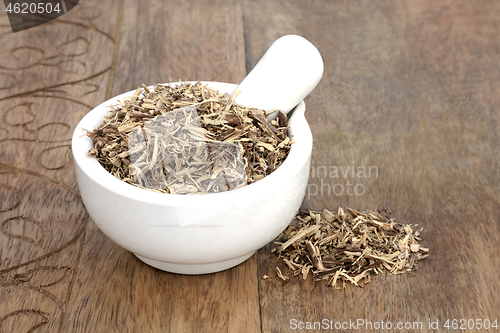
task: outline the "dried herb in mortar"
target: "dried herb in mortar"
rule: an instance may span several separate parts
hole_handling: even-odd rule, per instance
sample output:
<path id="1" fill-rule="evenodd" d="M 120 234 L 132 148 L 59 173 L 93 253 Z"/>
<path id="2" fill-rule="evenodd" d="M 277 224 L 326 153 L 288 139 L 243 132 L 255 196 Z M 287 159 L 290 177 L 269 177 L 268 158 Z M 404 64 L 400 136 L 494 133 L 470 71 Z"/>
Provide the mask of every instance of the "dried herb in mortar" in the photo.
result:
<path id="1" fill-rule="evenodd" d="M 292 142 L 287 133 L 288 127 L 286 115 L 280 112 L 278 119 L 271 122 L 267 121 L 265 112 L 254 108 L 244 107 L 234 103 L 235 93 L 232 97 L 227 94 L 222 94 L 198 82 L 194 85 L 185 83 L 172 86 L 156 85 L 151 91 L 144 85 L 138 88 L 132 96 L 113 108 L 104 119 L 102 125 L 87 135 L 93 139 L 94 145 L 89 154 L 97 158 L 101 165 L 114 176 L 138 187 L 165 193 L 186 194 L 213 193 L 240 187 L 257 181 L 271 173 L 282 164 L 289 152 Z"/>
<path id="2" fill-rule="evenodd" d="M 315 281 L 325 280 L 329 284 L 338 289 L 337 284 L 341 282 L 344 288 L 347 282 L 362 287 L 371 280 L 371 275 L 387 271 L 391 274 L 399 274 L 415 270 L 419 261 L 428 257 L 429 250 L 419 245 L 421 229 L 417 229 L 418 225 L 400 224 L 389 216 L 390 212 L 381 210 L 360 212 L 353 209 L 344 210 L 340 207 L 336 215 L 326 209 L 322 212 L 299 212 L 294 221 L 278 238 L 275 243 L 279 246 L 271 251 L 278 253 L 279 257 L 295 275 L 302 274 L 304 281 L 311 272 Z M 284 280 L 289 278 L 277 268 L 277 276 Z"/>

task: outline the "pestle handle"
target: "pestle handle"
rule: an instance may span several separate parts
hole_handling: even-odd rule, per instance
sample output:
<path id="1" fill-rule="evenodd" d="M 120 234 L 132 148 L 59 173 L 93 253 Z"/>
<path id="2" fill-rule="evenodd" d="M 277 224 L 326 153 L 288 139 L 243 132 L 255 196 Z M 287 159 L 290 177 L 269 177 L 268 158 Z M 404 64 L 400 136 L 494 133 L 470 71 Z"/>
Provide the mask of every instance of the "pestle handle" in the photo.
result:
<path id="1" fill-rule="evenodd" d="M 286 114 L 291 110 L 311 92 L 319 82 L 322 76 L 324 68 L 322 57 L 314 45 L 306 39 L 297 35 L 286 35 L 276 40 L 270 47 L 254 68 L 238 86 L 239 94 L 235 99 L 236 103 L 265 110 L 269 114 L 274 111 L 280 110 Z M 277 112 L 273 112 L 267 119 L 273 119 L 277 117 Z"/>

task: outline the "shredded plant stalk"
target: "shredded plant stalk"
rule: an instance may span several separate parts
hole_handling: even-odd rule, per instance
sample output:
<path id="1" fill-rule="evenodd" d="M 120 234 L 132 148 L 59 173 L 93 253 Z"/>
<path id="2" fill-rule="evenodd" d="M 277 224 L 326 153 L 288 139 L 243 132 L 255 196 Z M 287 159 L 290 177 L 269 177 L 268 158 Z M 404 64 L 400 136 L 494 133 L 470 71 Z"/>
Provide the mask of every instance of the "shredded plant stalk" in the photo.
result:
<path id="1" fill-rule="evenodd" d="M 241 106 L 233 102 L 238 92 L 232 95 L 222 94 L 199 82 L 195 84 L 181 83 L 177 85 L 156 85 L 153 89 L 149 89 L 144 85 L 138 88 L 133 95 L 113 107 L 99 128 L 86 133 L 95 142 L 88 155 L 94 156 L 106 170 L 116 177 L 130 184 L 146 189 L 165 193 L 188 194 L 212 193 L 234 189 L 260 180 L 280 166 L 287 156 L 293 142 L 288 136 L 288 124 L 286 115 L 280 112 L 278 119 L 268 122 L 264 111 Z"/>
<path id="2" fill-rule="evenodd" d="M 311 272 L 315 281 L 324 281 L 338 290 L 339 283 L 345 287 L 347 282 L 360 287 L 371 281 L 371 276 L 385 271 L 395 275 L 413 271 L 417 268 L 419 261 L 428 257 L 430 250 L 419 245 L 421 229 L 417 225 L 403 224 L 396 223 L 388 210 L 381 210 L 360 212 L 349 208 L 346 213 L 342 207 L 335 214 L 326 209 L 322 212 L 302 211 L 297 215 L 294 221 L 275 241 L 276 247 L 272 251 L 278 254 L 278 258 L 284 262 L 294 275 L 302 275 L 304 281 Z M 278 269 L 278 276 L 286 281 L 284 274 Z"/>

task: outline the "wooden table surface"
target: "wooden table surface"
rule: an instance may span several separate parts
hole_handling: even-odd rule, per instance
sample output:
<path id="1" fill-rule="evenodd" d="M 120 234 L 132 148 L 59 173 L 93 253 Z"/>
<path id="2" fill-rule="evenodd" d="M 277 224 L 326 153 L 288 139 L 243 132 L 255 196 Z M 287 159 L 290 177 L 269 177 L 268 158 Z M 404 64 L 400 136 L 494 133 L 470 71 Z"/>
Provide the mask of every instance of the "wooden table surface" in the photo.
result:
<path id="1" fill-rule="evenodd" d="M 350 332 L 437 332 L 460 331 L 443 327 L 447 321 L 468 319 L 500 324 L 500 134 L 500 3 L 496 1 L 405 1 L 387 0 L 325 1 L 273 0 L 191 1 L 81 0 L 75 9 L 51 22 L 13 35 L 3 8 L 0 22 L 0 332 L 297 332 L 299 325 L 326 320 L 331 327 L 323 331 Z M 340 290 L 296 277 L 285 283 L 276 276 L 277 261 L 269 244 L 244 263 L 227 271 L 201 276 L 183 276 L 159 271 L 146 265 L 107 238 L 89 217 L 79 196 L 69 142 L 77 123 L 90 109 L 117 94 L 134 89 L 139 85 L 181 80 L 206 80 L 239 83 L 277 37 L 291 33 L 304 36 L 317 46 L 326 64 L 322 81 L 306 99 L 307 115 L 314 137 L 313 162 L 309 188 L 303 206 L 310 209 L 349 207 L 360 209 L 390 208 L 397 221 L 422 225 L 422 243 L 432 251 L 413 275 L 378 275 L 362 289 L 349 285 Z M 498 328 L 466 329 L 461 332 L 498 332 Z M 397 323 L 423 325 L 414 329 L 395 329 Z M 345 325 L 360 320 L 371 323 L 372 327 Z"/>

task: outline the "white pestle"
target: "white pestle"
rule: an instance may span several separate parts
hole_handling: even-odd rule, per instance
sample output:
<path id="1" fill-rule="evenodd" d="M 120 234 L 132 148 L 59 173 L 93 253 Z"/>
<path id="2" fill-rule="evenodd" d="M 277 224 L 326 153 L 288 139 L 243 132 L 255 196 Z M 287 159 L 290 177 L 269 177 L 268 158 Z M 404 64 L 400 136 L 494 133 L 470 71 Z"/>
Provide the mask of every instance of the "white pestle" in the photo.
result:
<path id="1" fill-rule="evenodd" d="M 324 66 L 321 55 L 314 45 L 306 39 L 297 35 L 286 35 L 276 40 L 271 46 L 253 69 L 240 84 L 234 92 L 238 94 L 234 102 L 247 107 L 252 107 L 265 110 L 268 115 L 268 120 L 275 119 L 279 110 L 286 114 L 290 111 L 312 91 L 319 82 L 323 74 Z"/>

